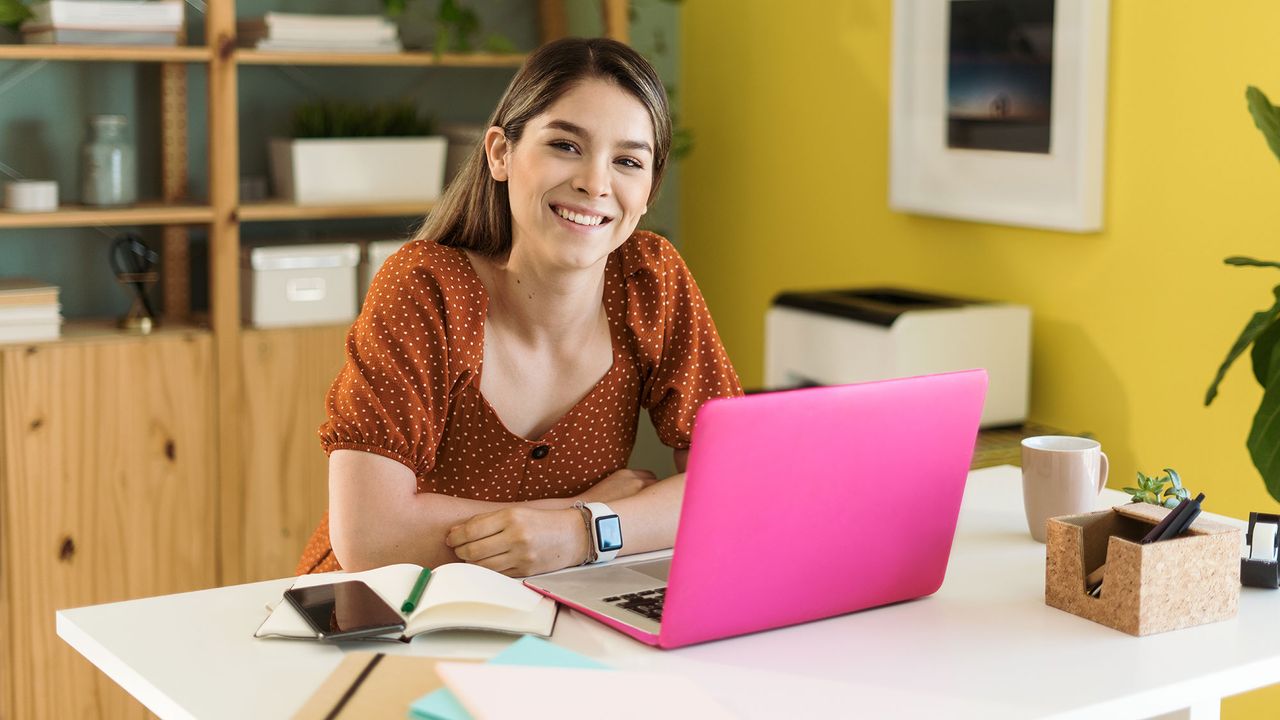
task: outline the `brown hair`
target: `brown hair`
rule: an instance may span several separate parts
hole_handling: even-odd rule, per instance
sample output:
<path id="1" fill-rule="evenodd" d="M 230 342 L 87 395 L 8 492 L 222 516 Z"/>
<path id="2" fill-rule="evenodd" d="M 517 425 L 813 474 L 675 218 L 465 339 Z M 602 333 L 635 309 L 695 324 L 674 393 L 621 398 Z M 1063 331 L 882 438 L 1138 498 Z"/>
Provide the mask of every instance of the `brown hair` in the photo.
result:
<path id="1" fill-rule="evenodd" d="M 671 121 L 664 87 L 652 65 L 628 45 L 606 38 L 567 38 L 548 43 L 532 53 L 508 86 L 488 123 L 501 128 L 510 144 L 518 143 L 528 122 L 540 114 L 580 81 L 597 78 L 611 81 L 643 103 L 652 118 L 655 140 L 650 203 L 656 196 L 662 180 L 671 143 Z M 465 248 L 490 257 L 506 255 L 512 245 L 512 219 L 506 183 L 496 181 L 489 172 L 483 143 L 478 142 L 414 239 L 427 239 L 448 246 Z"/>

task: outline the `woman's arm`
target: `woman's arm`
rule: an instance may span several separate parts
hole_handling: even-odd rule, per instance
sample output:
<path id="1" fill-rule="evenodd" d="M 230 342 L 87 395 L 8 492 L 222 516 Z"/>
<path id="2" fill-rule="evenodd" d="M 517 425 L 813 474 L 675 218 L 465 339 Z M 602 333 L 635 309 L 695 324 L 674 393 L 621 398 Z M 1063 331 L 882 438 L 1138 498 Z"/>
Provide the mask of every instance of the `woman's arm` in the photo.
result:
<path id="1" fill-rule="evenodd" d="M 433 567 L 460 559 L 443 541 L 450 528 L 470 518 L 508 508 L 527 510 L 572 510 L 573 502 L 612 502 L 637 492 L 655 481 L 653 474 L 645 471 L 622 470 L 612 475 L 578 497 L 556 498 L 514 503 L 487 502 L 430 493 L 416 494 L 416 479 L 412 471 L 401 463 L 379 455 L 351 450 L 334 450 L 329 459 L 330 540 L 336 557 L 345 570 L 356 571 L 389 564 L 407 562 Z"/>
<path id="2" fill-rule="evenodd" d="M 586 559 L 590 541 L 589 531 L 579 510 L 506 508 L 475 516 L 453 527 L 444 539 L 459 559 L 514 576 L 527 576 L 581 564 Z M 614 499 L 583 498 L 584 502 L 596 501 L 605 502 L 620 516 L 624 541 L 623 554 L 633 554 L 672 547 L 678 523 L 684 487 L 687 450 L 675 450 L 675 462 L 678 474 L 652 484 L 631 495 Z"/>

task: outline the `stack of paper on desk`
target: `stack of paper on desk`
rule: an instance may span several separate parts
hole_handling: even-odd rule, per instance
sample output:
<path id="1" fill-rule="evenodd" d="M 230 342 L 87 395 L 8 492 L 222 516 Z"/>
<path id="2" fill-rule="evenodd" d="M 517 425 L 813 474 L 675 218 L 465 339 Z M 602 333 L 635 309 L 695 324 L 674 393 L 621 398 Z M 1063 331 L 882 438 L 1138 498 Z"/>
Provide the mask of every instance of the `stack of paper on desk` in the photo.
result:
<path id="1" fill-rule="evenodd" d="M 551 636 L 556 616 L 556 602 L 525 587 L 521 582 L 479 566 L 463 563 L 450 563 L 433 569 L 425 592 L 413 613 L 406 615 L 405 638 L 438 630 L 468 629 Z M 362 580 L 391 607 L 397 610 L 409 594 L 422 568 L 411 564 L 397 564 L 357 573 L 341 572 L 299 576 L 292 587 L 310 587 L 352 580 Z M 255 633 L 255 637 L 277 637 L 316 639 L 317 635 L 289 603 L 280 601 Z"/>
<path id="2" fill-rule="evenodd" d="M 527 635 L 483 665 L 440 660 L 436 665 L 437 676 L 447 686 L 424 696 L 410 706 L 410 720 L 484 720 L 504 718 L 574 720 L 600 720 L 603 708 L 610 708 L 605 714 L 613 718 L 692 717 L 714 719 L 732 716 L 692 682 L 674 675 L 611 670 L 596 660 Z"/>

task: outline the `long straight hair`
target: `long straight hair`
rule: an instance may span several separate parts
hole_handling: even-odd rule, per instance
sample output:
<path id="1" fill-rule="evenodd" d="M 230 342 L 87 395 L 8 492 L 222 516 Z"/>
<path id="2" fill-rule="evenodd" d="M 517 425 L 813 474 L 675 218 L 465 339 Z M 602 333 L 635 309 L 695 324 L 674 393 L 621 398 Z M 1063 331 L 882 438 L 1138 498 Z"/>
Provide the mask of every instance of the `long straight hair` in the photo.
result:
<path id="1" fill-rule="evenodd" d="M 650 205 L 660 188 L 671 143 L 671 121 L 664 87 L 654 68 L 632 48 L 614 40 L 602 38 L 567 38 L 548 43 L 531 54 L 505 91 L 488 123 L 501 129 L 510 145 L 518 144 L 529 121 L 540 114 L 578 83 L 592 78 L 610 81 L 639 100 L 651 115 L 655 139 L 652 186 L 649 198 Z M 507 184 L 495 180 L 489 172 L 483 141 L 470 152 L 458 174 L 415 236 L 448 246 L 464 248 L 491 258 L 509 254 L 512 242 L 512 220 Z"/>

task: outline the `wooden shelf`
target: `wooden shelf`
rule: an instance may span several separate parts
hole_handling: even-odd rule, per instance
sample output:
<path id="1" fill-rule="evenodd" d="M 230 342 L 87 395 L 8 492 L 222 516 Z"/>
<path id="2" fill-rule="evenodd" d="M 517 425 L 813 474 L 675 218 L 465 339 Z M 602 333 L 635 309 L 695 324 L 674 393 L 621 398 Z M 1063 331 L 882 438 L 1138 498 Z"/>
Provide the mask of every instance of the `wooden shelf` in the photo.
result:
<path id="1" fill-rule="evenodd" d="M 240 221 L 277 221 L 418 216 L 426 214 L 434 206 L 433 202 L 330 205 L 301 205 L 280 201 L 245 203 L 240 207 L 239 216 Z"/>
<path id="2" fill-rule="evenodd" d="M 190 335 L 209 335 L 212 331 L 206 326 L 186 323 L 160 324 L 149 335 L 125 331 L 117 327 L 115 319 L 106 318 L 68 320 L 64 322 L 61 337 L 52 340 L 0 341 L 0 347 L 11 346 L 31 346 L 51 344 L 115 342 L 144 342 L 151 339 Z"/>
<path id="3" fill-rule="evenodd" d="M 179 225 L 212 223 L 213 211 L 211 207 L 203 205 L 169 205 L 157 203 L 143 203 L 124 208 L 98 208 L 82 206 L 61 206 L 54 212 L 23 213 L 0 210 L 0 229 L 140 225 Z"/>
<path id="4" fill-rule="evenodd" d="M 47 45 L 0 44 L 0 60 L 92 61 L 127 62 L 204 62 L 210 60 L 211 52 L 208 47 L 200 46 L 169 47 L 143 46 Z"/>
<path id="5" fill-rule="evenodd" d="M 0 229 L 9 228 L 78 228 L 96 225 L 199 225 L 214 222 L 214 210 L 208 205 L 164 205 L 157 202 L 143 202 L 130 208 L 90 208 L 80 205 L 64 205 L 52 213 L 13 213 L 7 210 L 0 210 Z"/>
<path id="6" fill-rule="evenodd" d="M 526 55 L 521 53 L 511 54 L 476 53 L 472 54 L 441 54 L 438 58 L 434 53 L 426 52 L 379 53 L 299 52 L 263 51 L 241 48 L 234 53 L 234 61 L 242 65 L 311 65 L 334 66 L 396 66 L 419 67 L 502 67 L 517 68 L 523 64 Z"/>

